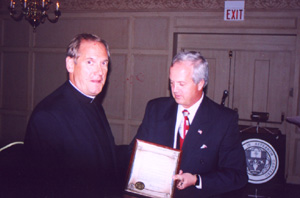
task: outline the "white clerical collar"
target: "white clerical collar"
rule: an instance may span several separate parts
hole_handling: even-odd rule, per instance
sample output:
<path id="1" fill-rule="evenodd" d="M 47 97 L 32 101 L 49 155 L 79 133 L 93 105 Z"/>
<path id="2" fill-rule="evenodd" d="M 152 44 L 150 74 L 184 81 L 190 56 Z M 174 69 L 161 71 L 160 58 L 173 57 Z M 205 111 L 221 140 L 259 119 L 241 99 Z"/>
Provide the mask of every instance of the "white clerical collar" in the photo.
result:
<path id="1" fill-rule="evenodd" d="M 89 98 L 93 99 L 96 97 L 94 96 L 90 96 L 85 94 L 81 91 L 69 80 L 70 84 L 79 92 L 83 95 Z"/>

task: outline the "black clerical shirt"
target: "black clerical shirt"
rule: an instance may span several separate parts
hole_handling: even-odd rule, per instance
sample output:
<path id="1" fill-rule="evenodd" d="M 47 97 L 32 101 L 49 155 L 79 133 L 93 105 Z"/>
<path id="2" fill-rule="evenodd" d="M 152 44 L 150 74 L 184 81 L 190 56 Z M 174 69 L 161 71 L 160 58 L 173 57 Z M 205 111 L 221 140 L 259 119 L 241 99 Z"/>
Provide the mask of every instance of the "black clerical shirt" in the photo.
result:
<path id="1" fill-rule="evenodd" d="M 35 192 L 39 191 L 49 197 L 103 197 L 116 191 L 117 182 L 115 145 L 113 136 L 104 111 L 98 97 L 93 100 L 77 91 L 68 81 L 59 88 L 39 103 L 34 110 L 29 121 L 24 143 L 26 152 L 31 162 L 31 182 L 35 185 L 32 185 Z"/>

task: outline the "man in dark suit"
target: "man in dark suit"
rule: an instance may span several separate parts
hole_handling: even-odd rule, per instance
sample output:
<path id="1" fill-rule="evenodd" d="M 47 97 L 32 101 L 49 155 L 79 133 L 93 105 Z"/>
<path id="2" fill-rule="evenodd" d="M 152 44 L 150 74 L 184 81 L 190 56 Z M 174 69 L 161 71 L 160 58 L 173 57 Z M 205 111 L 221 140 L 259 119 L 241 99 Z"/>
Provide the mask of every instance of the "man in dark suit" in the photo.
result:
<path id="1" fill-rule="evenodd" d="M 180 149 L 180 141 L 182 145 L 182 155 L 179 174 L 173 176 L 173 180 L 177 180 L 177 188 L 175 192 L 175 197 L 185 197 L 185 198 L 218 196 L 226 192 L 241 188 L 247 183 L 247 179 L 245 154 L 239 137 L 238 120 L 238 116 L 236 112 L 217 104 L 204 95 L 203 88 L 207 85 L 208 79 L 208 63 L 198 52 L 179 52 L 173 59 L 170 69 L 170 84 L 173 98 L 170 97 L 154 99 L 147 104 L 145 115 L 143 120 L 134 139 L 131 144 L 132 148 L 136 138 L 170 147 Z M 187 110 L 187 115 L 183 115 L 183 110 Z M 186 121 L 184 117 L 187 116 Z"/>
<path id="2" fill-rule="evenodd" d="M 101 92 L 106 80 L 110 55 L 108 46 L 104 40 L 95 35 L 89 34 L 78 34 L 70 43 L 67 49 L 66 68 L 69 74 L 69 80 L 39 103 L 34 110 L 29 121 L 24 143 L 26 153 L 31 161 L 30 166 L 30 182 L 32 190 L 29 194 L 33 193 L 30 197 L 34 197 L 34 194 L 38 197 L 112 197 L 117 190 L 117 175 L 115 147 L 114 139 L 103 108 L 99 100 L 99 93 Z"/>

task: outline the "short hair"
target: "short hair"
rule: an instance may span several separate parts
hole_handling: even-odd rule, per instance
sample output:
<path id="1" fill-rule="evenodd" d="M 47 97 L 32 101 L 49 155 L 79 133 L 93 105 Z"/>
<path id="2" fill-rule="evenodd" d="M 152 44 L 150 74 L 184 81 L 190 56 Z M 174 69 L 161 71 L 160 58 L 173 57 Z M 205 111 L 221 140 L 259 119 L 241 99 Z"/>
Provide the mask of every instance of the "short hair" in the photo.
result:
<path id="1" fill-rule="evenodd" d="M 98 36 L 93 34 L 84 33 L 76 35 L 73 39 L 72 39 L 67 48 L 67 51 L 66 56 L 69 57 L 74 58 L 74 60 L 75 64 L 79 56 L 78 51 L 80 47 L 81 42 L 82 40 L 91 41 L 95 41 L 101 43 L 105 46 L 108 56 L 109 60 L 110 58 L 110 56 L 109 47 L 106 41 L 102 39 Z"/>
<path id="2" fill-rule="evenodd" d="M 201 56 L 200 52 L 192 51 L 181 51 L 173 57 L 171 68 L 175 63 L 183 61 L 189 61 L 191 62 L 194 69 L 193 70 L 192 79 L 195 84 L 197 84 L 202 80 L 204 80 L 204 88 L 208 83 L 208 63 L 204 57 L 202 56 Z"/>

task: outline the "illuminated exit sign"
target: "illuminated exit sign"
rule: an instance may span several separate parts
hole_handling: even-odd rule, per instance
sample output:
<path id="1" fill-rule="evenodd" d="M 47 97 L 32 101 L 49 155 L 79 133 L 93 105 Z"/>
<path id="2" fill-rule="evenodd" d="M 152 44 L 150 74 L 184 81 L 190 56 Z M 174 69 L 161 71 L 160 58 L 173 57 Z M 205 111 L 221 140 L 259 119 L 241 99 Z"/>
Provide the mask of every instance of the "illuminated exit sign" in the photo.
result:
<path id="1" fill-rule="evenodd" d="M 244 19 L 244 15 L 245 11 L 244 4 L 246 2 L 242 1 L 225 1 L 224 14 L 224 20 L 227 21 L 243 21 Z"/>

